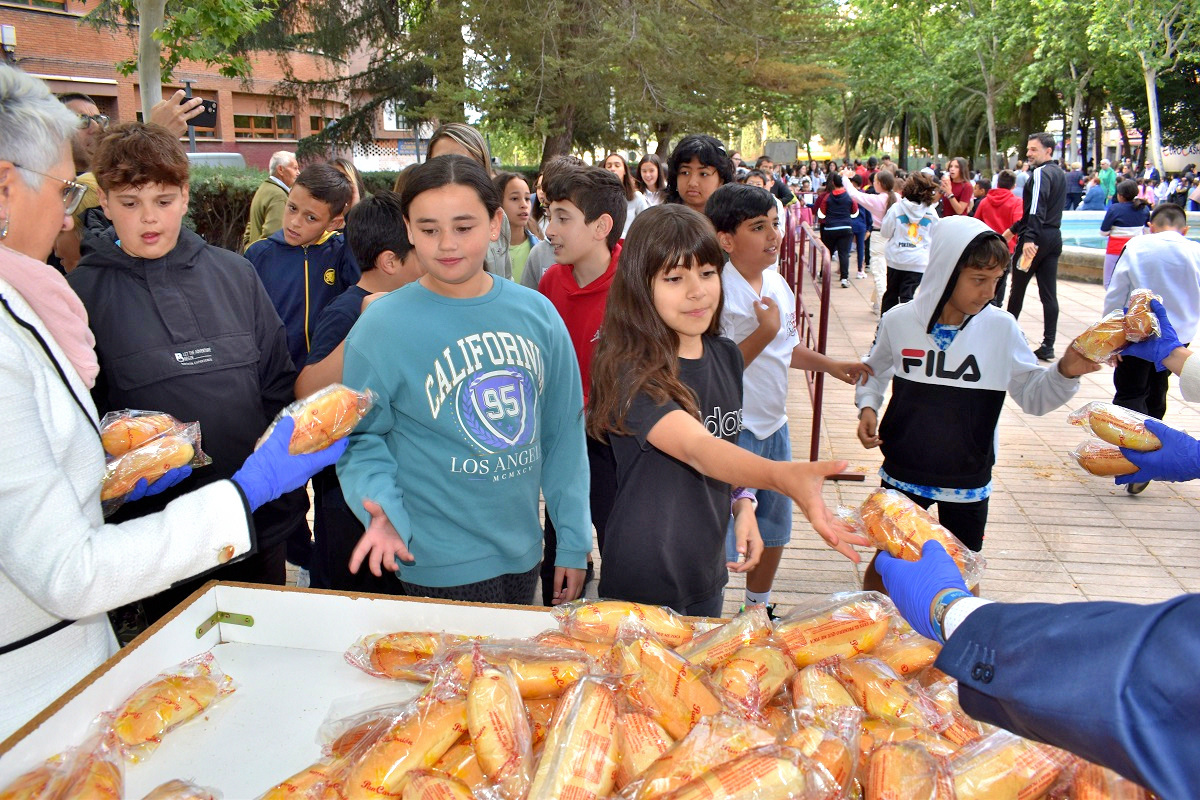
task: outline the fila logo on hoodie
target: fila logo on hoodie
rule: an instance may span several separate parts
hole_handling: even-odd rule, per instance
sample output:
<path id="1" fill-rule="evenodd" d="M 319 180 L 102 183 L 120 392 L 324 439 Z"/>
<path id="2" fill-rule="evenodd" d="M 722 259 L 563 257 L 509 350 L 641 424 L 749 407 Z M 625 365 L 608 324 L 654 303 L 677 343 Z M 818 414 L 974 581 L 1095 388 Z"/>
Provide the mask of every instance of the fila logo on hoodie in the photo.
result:
<path id="1" fill-rule="evenodd" d="M 902 371 L 908 375 L 911 370 L 923 368 L 926 377 L 935 377 L 947 380 L 959 380 L 970 383 L 980 382 L 981 371 L 974 355 L 970 353 L 956 368 L 946 368 L 946 351 L 905 348 L 901 352 Z"/>

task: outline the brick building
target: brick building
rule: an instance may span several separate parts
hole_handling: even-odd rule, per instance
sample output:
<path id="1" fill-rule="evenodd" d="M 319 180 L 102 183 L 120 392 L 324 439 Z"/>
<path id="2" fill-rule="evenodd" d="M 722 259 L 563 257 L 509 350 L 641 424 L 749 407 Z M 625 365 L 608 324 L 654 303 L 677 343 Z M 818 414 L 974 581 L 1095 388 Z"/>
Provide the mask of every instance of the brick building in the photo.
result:
<path id="1" fill-rule="evenodd" d="M 80 21 L 96 4 L 96 0 L 0 0 L 0 24 L 5 27 L 6 43 L 15 34 L 16 47 L 5 47 L 5 57 L 25 72 L 44 80 L 55 93 L 82 92 L 94 98 L 101 112 L 118 122 L 140 119 L 141 103 L 136 75 L 125 77 L 117 71 L 114 64 L 135 57 L 137 30 L 98 30 Z M 319 130 L 347 111 L 347 99 L 335 96 L 303 100 L 277 95 L 277 87 L 283 76 L 276 53 L 253 54 L 250 80 L 224 78 L 211 66 L 185 61 L 175 70 L 171 81 L 161 87 L 165 98 L 190 80 L 194 95 L 218 101 L 218 119 L 215 129 L 196 128 L 197 150 L 214 152 L 241 152 L 247 164 L 265 169 L 273 151 L 295 149 L 297 140 Z M 413 131 L 380 116 L 375 144 L 367 149 L 374 155 L 400 155 L 414 150 Z M 286 55 L 297 78 L 311 79 L 346 70 L 345 65 L 312 53 L 292 52 Z"/>

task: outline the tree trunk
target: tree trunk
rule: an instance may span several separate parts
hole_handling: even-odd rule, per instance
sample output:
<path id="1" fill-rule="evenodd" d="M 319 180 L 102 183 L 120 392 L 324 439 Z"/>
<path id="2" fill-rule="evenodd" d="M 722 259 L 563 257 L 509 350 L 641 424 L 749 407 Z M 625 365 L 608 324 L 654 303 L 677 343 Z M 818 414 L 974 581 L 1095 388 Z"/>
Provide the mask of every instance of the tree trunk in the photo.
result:
<path id="1" fill-rule="evenodd" d="M 1102 110 L 1097 110 L 1094 121 L 1095 127 L 1094 161 L 1093 168 L 1098 171 L 1100 168 L 1100 163 L 1103 159 L 1103 141 Z"/>
<path id="2" fill-rule="evenodd" d="M 841 93 L 841 98 L 843 125 L 843 133 L 844 159 L 848 161 L 851 157 L 851 148 L 849 128 L 850 128 L 849 111 L 847 107 L 845 93 Z"/>
<path id="3" fill-rule="evenodd" d="M 1071 161 L 1081 163 L 1085 160 L 1086 146 L 1085 141 L 1086 136 L 1083 132 L 1087 127 L 1085 119 L 1084 104 L 1084 98 L 1095 67 L 1089 67 L 1080 78 L 1075 87 L 1072 112 L 1073 127 L 1072 132 L 1072 154 Z"/>
<path id="4" fill-rule="evenodd" d="M 1028 101 L 1018 105 L 1018 149 L 1023 157 L 1025 150 L 1025 146 L 1032 131 L 1032 101 Z"/>
<path id="5" fill-rule="evenodd" d="M 1089 140 L 1089 124 L 1085 116 L 1081 116 L 1079 135 L 1080 135 L 1077 161 L 1081 164 L 1081 169 L 1085 169 L 1086 164 Z"/>
<path id="6" fill-rule="evenodd" d="M 996 120 L 996 102 L 994 93 L 990 87 L 985 97 L 985 103 L 988 131 L 989 150 L 988 167 L 988 178 L 996 172 L 996 164 L 999 153 Z M 1006 161 L 1002 168 L 1008 167 Z"/>
<path id="7" fill-rule="evenodd" d="M 656 146 L 656 154 L 665 161 L 668 158 L 671 151 L 671 141 L 674 125 L 668 122 L 663 123 L 656 123 L 654 126 L 654 131 L 657 143 Z"/>
<path id="8" fill-rule="evenodd" d="M 907 171 L 908 167 L 909 133 L 909 122 L 908 111 L 902 112 L 897 159 L 897 165 L 899 169 Z"/>
<path id="9" fill-rule="evenodd" d="M 566 155 L 570 153 L 574 133 L 576 110 L 574 104 L 567 104 L 560 109 L 555 129 L 547 136 L 544 144 L 541 162 L 542 169 L 551 158 L 560 155 Z"/>
<path id="10" fill-rule="evenodd" d="M 1143 58 L 1143 73 L 1146 89 L 1150 127 L 1148 143 L 1143 136 L 1143 154 L 1148 154 L 1151 161 L 1160 176 L 1165 176 L 1162 160 L 1161 129 L 1156 86 L 1157 71 L 1153 66 L 1148 66 Z"/>
<path id="11" fill-rule="evenodd" d="M 152 35 L 164 24 L 166 0 L 138 0 L 139 28 L 138 69 L 139 92 L 142 104 L 143 120 L 149 121 L 152 107 L 162 100 L 161 60 L 161 45 Z"/>
<path id="12" fill-rule="evenodd" d="M 930 120 L 931 142 L 931 155 L 934 160 L 938 160 L 940 155 L 940 135 L 936 111 L 934 111 L 929 114 Z"/>
<path id="13" fill-rule="evenodd" d="M 1127 128 L 1118 108 L 1110 104 L 1110 109 L 1117 121 L 1122 143 L 1122 152 L 1119 157 L 1123 158 L 1132 156 L 1132 146 L 1129 137 Z"/>

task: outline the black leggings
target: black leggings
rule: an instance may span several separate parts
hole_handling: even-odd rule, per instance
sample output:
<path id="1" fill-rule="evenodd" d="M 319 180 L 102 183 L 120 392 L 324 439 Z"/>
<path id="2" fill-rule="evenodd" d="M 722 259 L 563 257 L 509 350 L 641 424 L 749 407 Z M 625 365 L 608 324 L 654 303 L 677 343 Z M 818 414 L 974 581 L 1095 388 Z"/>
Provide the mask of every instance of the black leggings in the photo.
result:
<path id="1" fill-rule="evenodd" d="M 404 590 L 408 596 L 482 603 L 499 603 L 523 605 L 529 605 L 533 603 L 535 589 L 538 579 L 538 567 L 536 566 L 524 573 L 506 574 L 474 583 L 450 587 L 427 587 L 400 581 Z"/>
<path id="2" fill-rule="evenodd" d="M 891 308 L 901 303 L 908 302 L 912 299 L 921 281 L 923 274 L 894 268 L 888 266 L 886 288 L 881 303 L 880 314 L 885 313 Z"/>
<path id="3" fill-rule="evenodd" d="M 821 242 L 826 246 L 832 255 L 836 250 L 838 258 L 840 278 L 844 280 L 849 278 L 849 269 L 850 247 L 855 238 L 852 229 L 845 229 L 829 230 L 821 229 Z"/>

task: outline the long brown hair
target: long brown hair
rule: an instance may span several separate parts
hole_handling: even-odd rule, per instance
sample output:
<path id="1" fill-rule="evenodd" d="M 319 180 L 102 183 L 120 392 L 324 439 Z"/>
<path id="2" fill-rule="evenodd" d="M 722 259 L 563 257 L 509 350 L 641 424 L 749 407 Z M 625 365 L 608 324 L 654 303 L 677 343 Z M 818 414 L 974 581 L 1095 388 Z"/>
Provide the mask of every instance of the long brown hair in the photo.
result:
<path id="1" fill-rule="evenodd" d="M 592 363 L 587 429 L 592 437 L 603 440 L 609 433 L 626 434 L 624 423 L 635 395 L 645 392 L 656 405 L 673 401 L 699 420 L 698 400 L 694 392 L 680 380 L 678 360 L 679 335 L 664 322 L 655 308 L 652 290 L 657 277 L 679 264 L 723 266 L 724 257 L 711 224 L 705 216 L 683 205 L 659 205 L 638 214 L 628 231 L 609 293 L 604 319 Z M 723 301 L 722 293 L 706 334 L 718 334 Z"/>
<path id="2" fill-rule="evenodd" d="M 623 176 L 621 179 L 622 187 L 627 201 L 632 201 L 637 190 L 628 162 L 620 153 L 610 151 L 599 165 L 608 171 L 607 164 L 609 159 L 615 157 L 619 159 L 623 167 Z"/>

